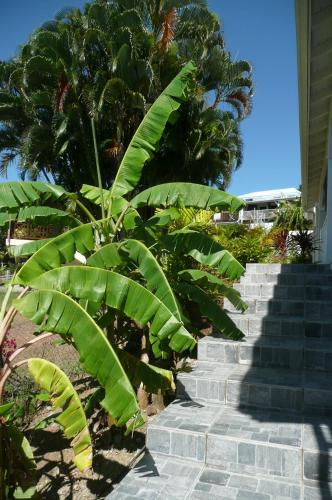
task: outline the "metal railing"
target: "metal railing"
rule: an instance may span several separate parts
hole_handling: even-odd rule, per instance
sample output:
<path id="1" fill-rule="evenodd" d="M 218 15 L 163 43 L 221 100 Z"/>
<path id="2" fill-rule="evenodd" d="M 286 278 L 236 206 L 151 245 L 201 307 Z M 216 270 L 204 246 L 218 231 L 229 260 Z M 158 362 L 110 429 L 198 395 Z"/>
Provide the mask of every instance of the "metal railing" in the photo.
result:
<path id="1" fill-rule="evenodd" d="M 270 222 L 275 218 L 277 212 L 277 208 L 275 209 L 249 210 L 243 210 L 238 213 L 222 212 L 215 214 L 214 218 L 214 222 L 221 224 L 236 223 L 248 223 L 257 224 L 261 223 Z"/>
<path id="2" fill-rule="evenodd" d="M 268 222 L 272 221 L 275 217 L 277 212 L 277 209 L 263 209 L 259 210 L 243 210 L 240 214 L 240 220 L 242 221 L 256 223 L 264 222 Z"/>

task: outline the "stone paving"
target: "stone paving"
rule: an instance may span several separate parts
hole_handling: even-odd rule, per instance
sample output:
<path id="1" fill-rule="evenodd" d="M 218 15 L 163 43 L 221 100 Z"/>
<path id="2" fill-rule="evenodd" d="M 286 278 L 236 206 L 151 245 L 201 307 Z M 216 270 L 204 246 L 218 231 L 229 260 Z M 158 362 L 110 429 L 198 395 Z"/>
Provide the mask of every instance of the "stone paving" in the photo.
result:
<path id="1" fill-rule="evenodd" d="M 230 316 L 247 337 L 243 342 L 231 342 L 217 334 L 201 340 L 198 347 L 198 361 L 194 363 L 192 372 L 179 374 L 177 385 L 177 399 L 149 424 L 147 435 L 147 446 L 149 451 L 109 496 L 110 500 L 127 500 L 135 498 L 164 499 L 303 500 L 332 500 L 332 271 L 326 266 L 302 266 L 258 265 L 247 265 L 246 273 L 237 287 L 251 307 L 244 315 L 231 311 Z"/>

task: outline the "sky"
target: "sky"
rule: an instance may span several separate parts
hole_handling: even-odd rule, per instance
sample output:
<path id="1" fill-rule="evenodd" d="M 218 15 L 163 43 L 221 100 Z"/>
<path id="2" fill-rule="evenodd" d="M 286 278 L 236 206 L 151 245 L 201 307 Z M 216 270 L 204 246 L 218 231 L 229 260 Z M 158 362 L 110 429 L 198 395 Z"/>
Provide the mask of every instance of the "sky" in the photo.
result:
<path id="1" fill-rule="evenodd" d="M 242 166 L 234 175 L 228 191 L 236 195 L 255 191 L 300 186 L 300 163 L 298 109 L 296 47 L 294 7 L 293 0 L 208 0 L 209 8 L 220 16 L 226 47 L 235 59 L 248 59 L 253 67 L 253 77 L 255 89 L 252 114 L 242 122 L 241 128 L 244 145 L 244 156 Z M 45 21 L 51 19 L 61 8 L 69 6 L 82 6 L 84 0 L 16 0 L 0 0 L 0 59 L 7 59 L 14 56 L 20 44 L 24 43 L 33 30 Z M 8 179 L 16 179 L 15 167 L 11 166 Z"/>

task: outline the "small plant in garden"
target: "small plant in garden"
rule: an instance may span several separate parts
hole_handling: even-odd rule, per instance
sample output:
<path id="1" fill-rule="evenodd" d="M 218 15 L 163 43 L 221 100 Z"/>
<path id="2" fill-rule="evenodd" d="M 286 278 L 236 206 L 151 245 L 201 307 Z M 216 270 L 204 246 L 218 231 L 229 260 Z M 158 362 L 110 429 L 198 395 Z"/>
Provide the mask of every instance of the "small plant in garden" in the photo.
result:
<path id="1" fill-rule="evenodd" d="M 282 259 L 288 258 L 289 261 L 294 262 L 310 263 L 312 260 L 312 255 L 315 248 L 312 232 L 312 222 L 306 218 L 301 199 L 295 202 L 288 202 L 282 203 L 278 210 L 276 219 L 274 222 L 274 242 L 277 250 Z"/>
<path id="2" fill-rule="evenodd" d="M 74 227 L 56 237 L 23 245 L 15 250 L 16 257 L 31 255 L 15 275 L 13 282 L 26 288 L 8 311 L 2 325 L 0 340 L 1 346 L 17 310 L 38 325 L 37 337 L 25 345 L 23 351 L 34 343 L 56 334 L 77 349 L 82 367 L 99 383 L 90 398 L 88 407 L 83 408 L 78 395 L 67 377 L 58 367 L 43 359 L 27 358 L 16 363 L 17 350 L 5 361 L 0 380 L 0 403 L 8 418 L 7 406 L 3 402 L 5 384 L 13 370 L 26 363 L 35 382 L 49 393 L 53 407 L 59 411 L 57 419 L 73 446 L 76 465 L 81 469 L 91 466 L 91 442 L 85 410 L 89 415 L 96 406 L 103 408 L 112 423 L 130 432 L 144 423 L 143 405 L 147 394 L 174 390 L 173 372 L 165 368 L 174 354 L 187 355 L 196 345 L 189 304 L 195 303 L 202 317 L 207 317 L 216 328 L 229 338 L 239 339 L 244 336 L 214 300 L 211 289 L 228 298 L 242 312 L 246 307 L 238 293 L 220 278 L 237 279 L 245 269 L 225 248 L 206 233 L 189 227 L 172 230 L 172 225 L 181 215 L 181 210 L 191 207 L 208 211 L 239 210 L 244 204 L 238 198 L 210 187 L 189 183 L 170 183 L 158 185 L 142 191 L 138 187 L 144 165 L 152 158 L 168 121 L 174 121 L 181 103 L 187 98 L 195 69 L 190 62 L 173 80 L 151 107 L 138 128 L 123 158 L 110 191 L 102 188 L 100 174 L 98 187 L 83 185 L 79 195 L 70 193 L 58 186 L 36 182 L 15 182 L 2 184 L 0 195 L 2 216 L 18 220 L 52 216 L 74 221 Z M 52 203 L 65 205 L 66 201 L 82 213 L 85 222 L 58 208 L 53 212 Z M 84 256 L 84 265 L 71 265 L 77 252 Z M 189 266 L 175 269 L 173 258 Z M 96 168 L 99 173 L 98 151 L 95 147 Z"/>

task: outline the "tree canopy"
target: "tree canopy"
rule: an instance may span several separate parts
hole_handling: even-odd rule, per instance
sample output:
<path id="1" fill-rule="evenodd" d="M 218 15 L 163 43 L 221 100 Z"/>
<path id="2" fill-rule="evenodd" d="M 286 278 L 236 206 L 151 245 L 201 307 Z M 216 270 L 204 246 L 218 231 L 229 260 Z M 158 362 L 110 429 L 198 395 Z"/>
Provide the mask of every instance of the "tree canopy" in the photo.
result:
<path id="1" fill-rule="evenodd" d="M 13 60 L 0 62 L 0 173 L 5 174 L 9 163 L 17 156 L 21 178 L 35 180 L 42 175 L 72 191 L 78 191 L 83 183 L 97 185 L 92 128 L 96 131 L 102 180 L 105 189 L 111 186 L 124 154 L 140 122 L 156 98 L 188 60 L 192 60 L 197 68 L 196 79 L 188 90 L 190 96 L 180 116 L 174 111 L 171 121 L 149 167 L 144 170 L 140 187 L 148 187 L 158 182 L 187 181 L 227 187 L 233 171 L 240 166 L 242 157 L 242 143 L 238 123 L 250 112 L 252 89 L 251 67 L 247 61 L 234 61 L 225 48 L 219 18 L 209 11 L 204 0 L 113 0 L 109 2 L 95 0 L 81 9 L 64 9 L 56 17 L 34 31 Z"/>

